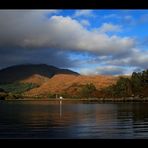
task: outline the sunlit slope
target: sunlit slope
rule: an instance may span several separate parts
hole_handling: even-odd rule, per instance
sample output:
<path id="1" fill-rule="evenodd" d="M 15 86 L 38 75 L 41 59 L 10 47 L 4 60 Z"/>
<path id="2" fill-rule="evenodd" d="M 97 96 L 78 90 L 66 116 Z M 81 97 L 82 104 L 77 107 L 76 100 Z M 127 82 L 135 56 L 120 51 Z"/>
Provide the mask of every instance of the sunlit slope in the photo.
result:
<path id="1" fill-rule="evenodd" d="M 62 74 L 58 74 L 49 79 L 47 82 L 43 83 L 40 87 L 36 88 L 33 89 L 25 93 L 27 95 L 47 95 L 51 93 L 60 93 L 65 92 L 70 94 L 71 93 L 76 93 L 74 92 L 78 90 L 76 89 L 82 86 L 88 83 L 92 83 L 97 87 L 95 88 L 100 89 L 116 83 L 116 82 L 118 78 L 113 76 L 106 76 L 102 75 L 94 76 L 88 76 L 76 75 Z"/>

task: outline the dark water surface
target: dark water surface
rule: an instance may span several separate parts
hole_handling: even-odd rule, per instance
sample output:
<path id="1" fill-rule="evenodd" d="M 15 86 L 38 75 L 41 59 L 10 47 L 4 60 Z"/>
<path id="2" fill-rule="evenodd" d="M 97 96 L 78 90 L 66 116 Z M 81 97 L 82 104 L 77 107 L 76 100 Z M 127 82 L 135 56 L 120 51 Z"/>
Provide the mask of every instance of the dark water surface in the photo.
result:
<path id="1" fill-rule="evenodd" d="M 130 138 L 134 139 L 137 138 L 148 138 L 148 103 L 109 103 L 95 104 L 71 103 L 65 104 L 64 101 L 61 105 L 59 102 L 55 103 L 51 103 L 50 101 L 0 101 L 0 138 L 51 138 L 65 138 L 81 138 L 93 138 L 102 139 L 106 138 L 113 139 L 123 138 L 121 139 Z"/>

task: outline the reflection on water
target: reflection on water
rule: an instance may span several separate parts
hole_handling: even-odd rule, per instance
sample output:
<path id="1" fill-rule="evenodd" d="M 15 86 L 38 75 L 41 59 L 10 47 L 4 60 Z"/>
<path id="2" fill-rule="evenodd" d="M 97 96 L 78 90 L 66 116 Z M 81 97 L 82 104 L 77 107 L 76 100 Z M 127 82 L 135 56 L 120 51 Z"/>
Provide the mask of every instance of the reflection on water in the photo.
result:
<path id="1" fill-rule="evenodd" d="M 60 99 L 60 119 L 62 116 L 62 101 Z"/>
<path id="2" fill-rule="evenodd" d="M 148 138 L 148 103 L 128 103 L 108 104 L 110 103 L 102 104 L 81 104 L 83 103 L 71 104 L 73 103 L 66 104 L 62 101 L 52 103 L 49 101 L 0 101 L 0 138 L 102 138 Z"/>

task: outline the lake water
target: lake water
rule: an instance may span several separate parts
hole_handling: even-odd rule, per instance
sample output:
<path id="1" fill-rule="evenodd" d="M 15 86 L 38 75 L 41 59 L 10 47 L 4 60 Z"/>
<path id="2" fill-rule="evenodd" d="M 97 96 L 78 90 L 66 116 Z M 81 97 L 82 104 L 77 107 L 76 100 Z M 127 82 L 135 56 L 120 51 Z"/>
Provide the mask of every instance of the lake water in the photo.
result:
<path id="1" fill-rule="evenodd" d="M 67 103 L 62 102 L 52 103 L 49 101 L 0 101 L 0 138 L 43 138 L 56 139 L 61 138 L 67 139 L 71 138 L 84 139 L 88 138 L 107 139 L 124 139 L 131 138 L 129 139 L 142 138 L 148 138 L 148 103 L 105 103 L 99 104 Z"/>

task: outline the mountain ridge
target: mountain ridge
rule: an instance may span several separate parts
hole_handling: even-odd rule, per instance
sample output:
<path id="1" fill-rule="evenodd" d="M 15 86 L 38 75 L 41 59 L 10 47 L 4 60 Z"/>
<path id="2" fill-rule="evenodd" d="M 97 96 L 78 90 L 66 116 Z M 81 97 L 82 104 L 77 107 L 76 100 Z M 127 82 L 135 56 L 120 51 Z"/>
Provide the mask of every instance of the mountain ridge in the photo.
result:
<path id="1" fill-rule="evenodd" d="M 6 68 L 1 69 L 0 72 L 0 83 L 11 83 L 18 82 L 32 76 L 33 75 L 37 74 L 42 76 L 50 78 L 57 74 L 65 74 L 76 75 L 80 75 L 80 74 L 71 70 L 67 69 L 61 69 L 51 65 L 43 64 L 21 64 L 23 65 L 18 65 L 10 66 Z"/>

